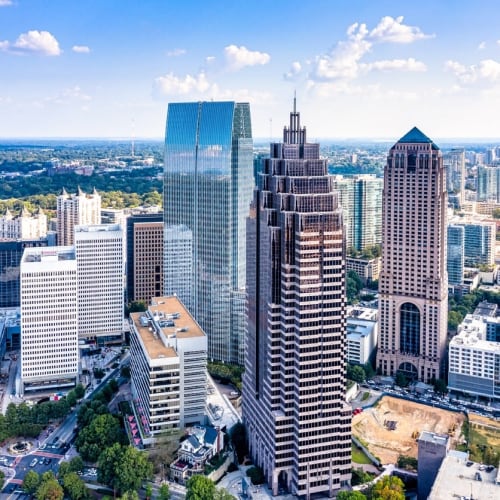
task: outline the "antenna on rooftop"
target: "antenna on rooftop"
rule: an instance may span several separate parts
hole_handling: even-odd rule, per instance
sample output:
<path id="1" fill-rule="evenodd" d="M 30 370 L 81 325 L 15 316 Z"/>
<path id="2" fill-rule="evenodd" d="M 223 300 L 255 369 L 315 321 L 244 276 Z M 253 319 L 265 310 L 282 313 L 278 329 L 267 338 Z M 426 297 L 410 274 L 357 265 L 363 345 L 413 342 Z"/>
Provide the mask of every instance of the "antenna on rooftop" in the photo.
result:
<path id="1" fill-rule="evenodd" d="M 294 90 L 294 95 L 293 108 L 293 112 L 295 115 L 296 111 L 296 90 Z"/>

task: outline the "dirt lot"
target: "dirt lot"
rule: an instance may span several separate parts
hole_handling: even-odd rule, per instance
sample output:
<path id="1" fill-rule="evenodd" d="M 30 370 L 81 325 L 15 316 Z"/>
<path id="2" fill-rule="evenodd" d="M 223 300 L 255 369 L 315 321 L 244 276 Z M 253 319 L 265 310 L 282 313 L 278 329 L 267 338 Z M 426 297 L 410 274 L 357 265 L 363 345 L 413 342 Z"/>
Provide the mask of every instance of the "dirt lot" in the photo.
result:
<path id="1" fill-rule="evenodd" d="M 452 431 L 452 440 L 451 447 L 454 447 L 459 438 L 462 424 L 464 420 L 464 415 L 456 412 L 452 412 L 413 402 L 385 396 L 378 402 L 377 406 L 369 409 L 353 417 L 352 430 L 354 435 L 367 444 L 369 451 L 379 458 L 383 464 L 396 463 L 398 456 L 403 455 L 417 457 L 417 444 L 416 439 L 423 430 L 431 431 L 440 434 L 447 434 Z M 390 430 L 391 426 L 395 430 Z"/>

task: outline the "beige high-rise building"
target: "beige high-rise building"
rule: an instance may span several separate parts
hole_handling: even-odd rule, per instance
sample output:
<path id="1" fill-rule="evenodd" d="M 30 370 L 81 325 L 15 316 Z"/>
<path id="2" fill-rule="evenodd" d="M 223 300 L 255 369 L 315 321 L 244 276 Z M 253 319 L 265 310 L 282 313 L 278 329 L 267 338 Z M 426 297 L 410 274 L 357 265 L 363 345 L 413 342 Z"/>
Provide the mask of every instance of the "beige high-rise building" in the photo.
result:
<path id="1" fill-rule="evenodd" d="M 93 194 L 86 194 L 79 188 L 77 193 L 69 195 L 65 190 L 57 197 L 57 239 L 58 245 L 73 245 L 74 241 L 74 227 L 78 225 L 95 225 L 101 223 L 101 197 L 94 188 Z"/>
<path id="2" fill-rule="evenodd" d="M 413 128 L 390 149 L 384 174 L 383 211 L 382 267 L 379 281 L 380 303 L 380 332 L 377 359 L 377 366 L 383 375 L 395 375 L 399 372 L 411 379 L 417 379 L 427 382 L 442 375 L 447 331 L 447 297 L 446 244 L 446 215 L 447 199 L 445 173 L 441 152 L 437 146 L 417 128 Z"/>

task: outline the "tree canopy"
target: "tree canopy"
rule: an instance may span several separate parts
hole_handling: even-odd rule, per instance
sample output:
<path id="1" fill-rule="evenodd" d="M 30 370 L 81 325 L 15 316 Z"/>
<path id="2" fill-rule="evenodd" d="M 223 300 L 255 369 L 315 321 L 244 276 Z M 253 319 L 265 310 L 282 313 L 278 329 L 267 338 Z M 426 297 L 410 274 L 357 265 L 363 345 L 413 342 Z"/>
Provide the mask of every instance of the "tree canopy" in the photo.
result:
<path id="1" fill-rule="evenodd" d="M 371 500 L 405 500 L 404 488 L 404 484 L 400 478 L 393 476 L 386 475 L 376 482 L 372 488 L 371 495 Z"/>
<path id="2" fill-rule="evenodd" d="M 215 496 L 216 492 L 216 488 L 214 482 L 204 476 L 200 475 L 194 475 L 187 481 L 186 485 L 187 491 L 186 496 L 186 500 L 213 500 Z"/>

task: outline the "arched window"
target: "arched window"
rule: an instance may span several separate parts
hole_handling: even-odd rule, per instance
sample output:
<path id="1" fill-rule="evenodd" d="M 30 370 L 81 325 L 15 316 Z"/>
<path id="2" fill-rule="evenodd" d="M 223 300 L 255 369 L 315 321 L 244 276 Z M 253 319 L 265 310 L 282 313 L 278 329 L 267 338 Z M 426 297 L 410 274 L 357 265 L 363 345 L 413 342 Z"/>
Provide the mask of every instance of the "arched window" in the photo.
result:
<path id="1" fill-rule="evenodd" d="M 420 354 L 420 313 L 417 307 L 411 303 L 404 303 L 401 308 L 400 313 L 400 352 L 406 354 L 417 356 Z"/>

